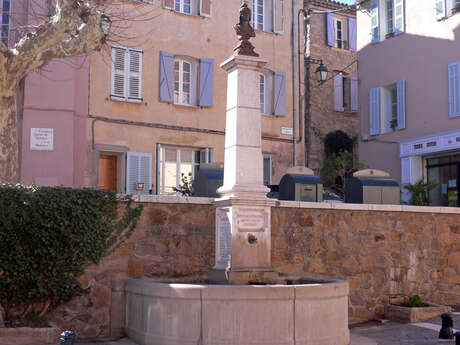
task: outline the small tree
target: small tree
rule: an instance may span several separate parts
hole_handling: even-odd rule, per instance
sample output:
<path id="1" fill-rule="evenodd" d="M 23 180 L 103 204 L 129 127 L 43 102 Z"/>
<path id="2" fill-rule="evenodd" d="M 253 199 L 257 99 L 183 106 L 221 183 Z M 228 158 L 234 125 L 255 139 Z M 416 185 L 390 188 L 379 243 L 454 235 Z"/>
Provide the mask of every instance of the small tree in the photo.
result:
<path id="1" fill-rule="evenodd" d="M 436 189 L 437 184 L 433 182 L 429 182 L 425 183 L 422 178 L 421 180 L 414 184 L 407 184 L 403 187 L 411 193 L 411 198 L 409 202 L 411 205 L 422 206 L 426 206 L 430 205 L 432 201 L 431 198 L 430 193 L 435 187 Z"/>
<path id="2" fill-rule="evenodd" d="M 332 189 L 342 196 L 344 195 L 344 188 L 346 179 L 351 175 L 353 171 L 363 168 L 363 164 L 354 162 L 352 153 L 348 151 L 343 151 L 338 154 L 332 154 L 331 158 L 325 160 L 322 167 L 321 172 L 321 176 L 324 186 Z"/>

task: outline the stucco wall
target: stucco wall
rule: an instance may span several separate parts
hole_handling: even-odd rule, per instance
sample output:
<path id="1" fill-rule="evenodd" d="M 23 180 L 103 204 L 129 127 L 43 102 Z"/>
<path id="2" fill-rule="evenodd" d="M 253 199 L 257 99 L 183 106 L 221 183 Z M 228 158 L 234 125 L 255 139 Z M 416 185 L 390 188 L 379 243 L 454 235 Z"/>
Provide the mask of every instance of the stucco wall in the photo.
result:
<path id="1" fill-rule="evenodd" d="M 144 21 L 126 21 L 125 25 L 113 27 L 130 40 L 125 40 L 114 38 L 109 45 L 121 45 L 144 50 L 143 58 L 142 103 L 131 103 L 111 100 L 111 53 L 109 48 L 99 54 L 94 54 L 91 63 L 90 100 L 90 114 L 96 116 L 142 122 L 223 131 L 225 130 L 227 73 L 218 66 L 232 55 L 238 40 L 233 28 L 238 19 L 238 12 L 242 1 L 213 1 L 211 18 L 183 14 L 162 8 L 161 1 L 153 1 L 153 4 L 127 3 L 123 14 L 128 17 L 135 15 L 139 18 L 150 18 Z M 292 77 L 291 50 L 291 1 L 284 1 L 284 34 L 278 34 L 256 30 L 257 37 L 251 40 L 261 59 L 267 61 L 266 68 L 276 72 L 286 72 L 286 116 L 262 115 L 262 135 L 286 140 L 284 142 L 263 140 L 263 153 L 272 154 L 273 162 L 273 184 L 278 183 L 288 167 L 292 166 L 293 142 L 286 142 L 293 136 L 281 134 L 281 127 L 293 127 Z M 155 144 L 174 145 L 202 148 L 214 148 L 214 162 L 224 162 L 224 135 L 137 126 L 123 125 L 96 121 L 94 135 L 88 131 L 88 138 L 98 144 L 125 147 L 130 151 L 151 153 L 153 157 L 152 166 L 154 185 L 156 170 Z M 213 106 L 209 108 L 175 105 L 159 101 L 159 74 L 160 50 L 177 55 L 189 56 L 197 59 L 206 58 L 214 58 L 214 91 Z M 97 172 L 94 166 L 87 174 L 87 185 L 94 185 Z M 303 164 L 303 144 L 297 144 L 298 165 Z M 301 0 L 296 0 L 296 11 L 303 5 Z M 243 87 L 259 88 L 259 85 L 244 85 Z"/>
<path id="2" fill-rule="evenodd" d="M 55 60 L 49 63 L 46 68 L 38 72 L 30 73 L 25 80 L 23 120 L 22 125 L 21 182 L 27 184 L 48 185 L 52 186 L 61 185 L 75 188 L 84 186 L 84 175 L 86 160 L 86 129 L 88 109 L 88 79 L 89 57 L 81 56 L 62 60 Z M 45 151 L 32 150 L 30 144 L 31 128 L 53 128 L 53 150 Z"/>
<path id="3" fill-rule="evenodd" d="M 454 305 L 460 304 L 460 210 L 456 208 L 436 208 L 378 205 L 324 204 L 284 201 L 272 208 L 272 264 L 274 269 L 283 275 L 294 277 L 335 278 L 348 280 L 350 286 L 349 315 L 351 322 L 382 316 L 384 304 L 393 299 L 419 294 L 424 301 Z M 166 282 L 197 282 L 205 280 L 206 272 L 214 265 L 215 231 L 215 209 L 208 198 L 190 198 L 147 196 L 140 199 L 145 207 L 140 221 L 132 237 L 113 253 L 98 264 L 90 266 L 80 280 L 83 288 L 91 288 L 90 292 L 57 309 L 51 317 L 52 321 L 64 328 L 73 328 L 81 338 L 107 337 L 120 334 L 120 318 L 123 308 L 119 295 L 123 279 L 147 277 Z"/>

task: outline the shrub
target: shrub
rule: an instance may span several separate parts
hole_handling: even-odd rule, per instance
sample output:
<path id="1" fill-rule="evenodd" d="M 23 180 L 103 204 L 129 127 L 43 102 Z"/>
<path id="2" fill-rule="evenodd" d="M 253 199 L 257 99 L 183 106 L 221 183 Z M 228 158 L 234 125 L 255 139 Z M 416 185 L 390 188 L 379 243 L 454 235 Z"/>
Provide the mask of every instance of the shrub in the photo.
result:
<path id="1" fill-rule="evenodd" d="M 142 210 L 142 206 L 132 207 L 132 199 L 128 197 L 117 199 L 116 192 L 100 191 L 89 189 L 73 189 L 61 187 L 28 187 L 20 185 L 0 185 L 0 304 L 5 307 L 7 320 L 11 308 L 26 307 L 25 313 L 30 312 L 30 305 L 37 304 L 44 306 L 39 316 L 77 295 L 81 290 L 76 279 L 81 275 L 86 267 L 92 263 L 96 263 L 128 237 L 134 229 Z"/>
<path id="2" fill-rule="evenodd" d="M 430 193 L 433 189 L 437 187 L 437 183 L 431 182 L 425 183 L 422 178 L 421 180 L 414 184 L 407 184 L 403 187 L 411 193 L 411 198 L 409 202 L 411 205 L 422 206 L 429 206 L 432 202 L 431 198 Z"/>
<path id="3" fill-rule="evenodd" d="M 422 307 L 423 305 L 423 304 L 419 295 L 414 295 L 409 298 L 408 302 L 402 304 L 402 306 L 413 308 L 416 307 Z"/>

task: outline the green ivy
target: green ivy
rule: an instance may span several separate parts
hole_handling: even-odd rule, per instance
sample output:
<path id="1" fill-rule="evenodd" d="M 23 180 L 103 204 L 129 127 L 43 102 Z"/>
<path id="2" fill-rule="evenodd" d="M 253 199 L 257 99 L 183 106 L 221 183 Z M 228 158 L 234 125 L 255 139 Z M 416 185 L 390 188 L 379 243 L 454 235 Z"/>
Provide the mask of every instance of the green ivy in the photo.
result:
<path id="1" fill-rule="evenodd" d="M 61 187 L 28 187 L 21 185 L 0 185 L 0 303 L 7 311 L 12 307 L 32 305 L 39 302 L 48 301 L 48 305 L 53 308 L 69 300 L 81 291 L 77 279 L 89 264 L 97 263 L 106 255 L 129 237 L 134 229 L 142 211 L 142 204 L 133 208 L 131 197 L 117 198 L 116 192 L 87 189 L 73 189 Z"/>

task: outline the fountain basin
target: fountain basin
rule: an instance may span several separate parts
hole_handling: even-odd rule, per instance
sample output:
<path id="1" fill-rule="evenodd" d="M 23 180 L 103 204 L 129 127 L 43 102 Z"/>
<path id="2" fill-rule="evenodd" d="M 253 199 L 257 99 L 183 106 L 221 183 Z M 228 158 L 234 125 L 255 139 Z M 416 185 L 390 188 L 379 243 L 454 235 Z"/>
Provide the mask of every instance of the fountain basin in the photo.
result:
<path id="1" fill-rule="evenodd" d="M 310 281 L 304 284 L 282 285 L 233 285 L 175 284 L 157 283 L 144 279 L 128 281 L 126 287 L 126 332 L 129 338 L 141 345 L 254 345 L 258 344 L 271 345 L 349 345 L 348 314 L 348 282 L 333 280 Z"/>

